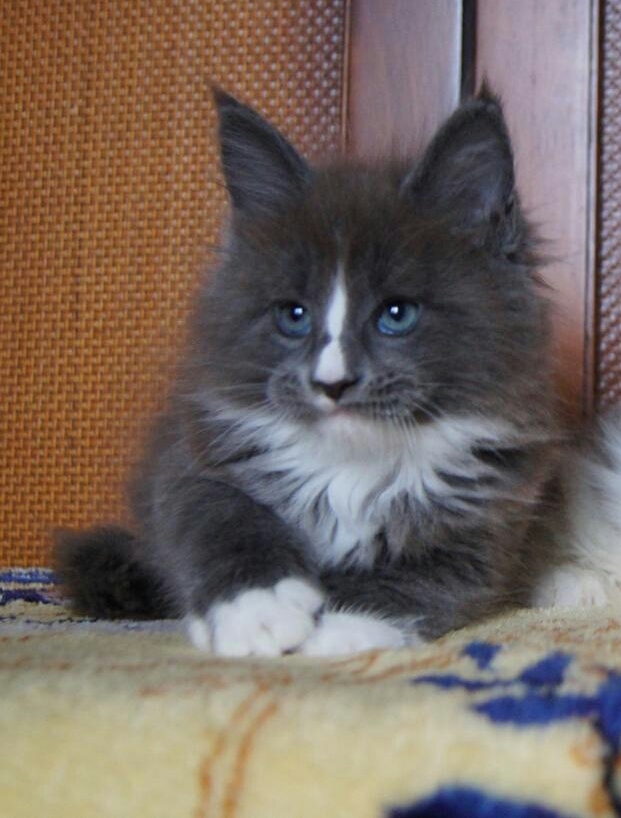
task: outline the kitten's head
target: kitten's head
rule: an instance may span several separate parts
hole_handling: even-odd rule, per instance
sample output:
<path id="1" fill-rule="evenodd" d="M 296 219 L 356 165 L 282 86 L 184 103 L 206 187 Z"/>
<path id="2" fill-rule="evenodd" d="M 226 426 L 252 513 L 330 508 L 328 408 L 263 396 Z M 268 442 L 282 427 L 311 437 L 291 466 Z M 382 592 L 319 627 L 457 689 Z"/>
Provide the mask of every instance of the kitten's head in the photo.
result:
<path id="1" fill-rule="evenodd" d="M 200 403 L 262 410 L 306 424 L 344 416 L 414 424 L 451 413 L 521 415 L 535 399 L 543 405 L 547 402 L 546 309 L 538 291 L 530 238 L 515 191 L 512 151 L 499 100 L 485 90 L 477 98 L 461 106 L 442 126 L 418 161 L 391 161 L 373 168 L 341 161 L 319 168 L 310 166 L 281 134 L 254 111 L 220 91 L 216 91 L 223 172 L 233 208 L 223 260 L 198 307 L 192 371 L 201 370 Z"/>

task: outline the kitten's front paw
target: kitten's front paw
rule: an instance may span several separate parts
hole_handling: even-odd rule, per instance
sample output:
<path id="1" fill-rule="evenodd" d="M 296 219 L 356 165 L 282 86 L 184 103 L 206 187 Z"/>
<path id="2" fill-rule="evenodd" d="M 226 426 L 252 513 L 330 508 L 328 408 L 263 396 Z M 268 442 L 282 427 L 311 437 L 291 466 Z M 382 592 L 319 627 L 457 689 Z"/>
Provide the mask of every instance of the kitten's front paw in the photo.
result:
<path id="1" fill-rule="evenodd" d="M 341 612 L 324 613 L 319 624 L 301 648 L 301 652 L 307 655 L 320 656 L 346 655 L 374 649 L 395 649 L 424 643 L 415 632 L 407 634 L 396 626 L 370 615 Z"/>
<path id="2" fill-rule="evenodd" d="M 546 575 L 535 590 L 531 604 L 535 607 L 583 607 L 599 607 L 613 601 L 614 595 L 612 587 L 601 574 L 591 569 L 577 565 L 567 564 L 553 569 Z"/>
<path id="3" fill-rule="evenodd" d="M 316 626 L 316 615 L 323 604 L 323 596 L 319 590 L 304 580 L 289 578 L 280 581 L 271 589 L 254 588 L 243 592 L 230 601 L 214 604 L 205 617 L 189 617 L 187 623 L 188 633 L 193 644 L 201 649 L 225 656 L 246 656 L 250 655 L 277 656 L 297 649 L 310 635 Z"/>

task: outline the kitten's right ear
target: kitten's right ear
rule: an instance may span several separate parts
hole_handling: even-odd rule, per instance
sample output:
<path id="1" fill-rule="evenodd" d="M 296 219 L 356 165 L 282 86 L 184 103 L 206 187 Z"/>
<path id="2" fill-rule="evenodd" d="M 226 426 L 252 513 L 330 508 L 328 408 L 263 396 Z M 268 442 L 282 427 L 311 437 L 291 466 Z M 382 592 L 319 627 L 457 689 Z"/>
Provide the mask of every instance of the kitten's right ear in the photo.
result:
<path id="1" fill-rule="evenodd" d="M 217 87 L 213 87 L 213 94 L 219 117 L 219 136 L 222 166 L 227 188 L 235 210 L 252 215 L 266 215 L 284 210 L 290 201 L 304 189 L 310 177 L 310 167 L 280 132 L 251 108 L 241 103 Z"/>
<path id="2" fill-rule="evenodd" d="M 516 228 L 515 185 L 511 143 L 500 102 L 485 83 L 477 97 L 461 105 L 439 130 L 429 145 L 421 163 L 412 176 L 407 177 L 404 187 L 421 206 L 436 214 L 450 214 L 456 225 L 469 231 L 484 232 L 491 228 L 500 234 L 503 244 L 510 244 Z"/>

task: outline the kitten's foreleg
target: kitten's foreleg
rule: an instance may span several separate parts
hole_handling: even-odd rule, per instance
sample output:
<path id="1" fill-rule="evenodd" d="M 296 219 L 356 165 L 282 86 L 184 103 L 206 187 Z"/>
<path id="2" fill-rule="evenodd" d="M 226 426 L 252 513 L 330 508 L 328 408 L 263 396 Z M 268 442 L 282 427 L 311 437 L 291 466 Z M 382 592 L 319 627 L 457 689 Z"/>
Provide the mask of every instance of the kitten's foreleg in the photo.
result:
<path id="1" fill-rule="evenodd" d="M 325 598 L 308 564 L 300 537 L 268 508 L 257 503 L 233 486 L 215 481 L 197 480 L 193 486 L 184 485 L 169 505 L 169 510 L 174 509 L 173 522 L 164 527 L 164 540 L 157 550 L 166 558 L 174 557 L 168 572 L 176 586 L 172 593 L 181 597 L 188 633 L 196 647 L 222 655 L 278 655 L 295 650 L 307 639 L 316 626 L 316 618 Z"/>
<path id="2" fill-rule="evenodd" d="M 422 562 L 415 562 L 365 571 L 356 570 L 344 571 L 333 570 L 321 576 L 327 595 L 326 610 L 319 625 L 302 648 L 303 652 L 314 655 L 344 654 L 375 648 L 392 648 L 417 646 L 489 614 L 502 606 L 503 597 L 486 578 L 486 570 L 474 559 L 469 560 L 463 555 L 452 559 L 450 554 L 440 552 Z"/>

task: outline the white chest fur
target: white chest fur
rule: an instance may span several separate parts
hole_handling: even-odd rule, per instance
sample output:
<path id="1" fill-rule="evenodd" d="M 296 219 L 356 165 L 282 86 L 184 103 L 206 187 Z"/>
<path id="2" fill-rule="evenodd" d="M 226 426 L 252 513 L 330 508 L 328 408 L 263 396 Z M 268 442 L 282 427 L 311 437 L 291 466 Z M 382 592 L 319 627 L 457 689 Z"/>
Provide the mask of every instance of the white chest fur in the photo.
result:
<path id="1" fill-rule="evenodd" d="M 372 563 L 376 552 L 378 534 L 388 525 L 394 528 L 394 517 L 412 502 L 426 507 L 438 497 L 446 507 L 453 504 L 457 509 L 463 498 L 441 475 L 446 474 L 475 481 L 490 471 L 472 450 L 481 446 L 497 447 L 510 437 L 510 428 L 502 422 L 471 417 L 448 417 L 419 427 L 403 428 L 391 423 L 364 420 L 336 414 L 326 418 L 311 427 L 277 421 L 266 415 L 255 414 L 238 421 L 237 430 L 247 442 L 261 445 L 262 453 L 233 468 L 246 491 L 258 501 L 271 506 L 286 520 L 306 533 L 320 562 L 327 565 L 347 560 L 363 565 Z"/>

